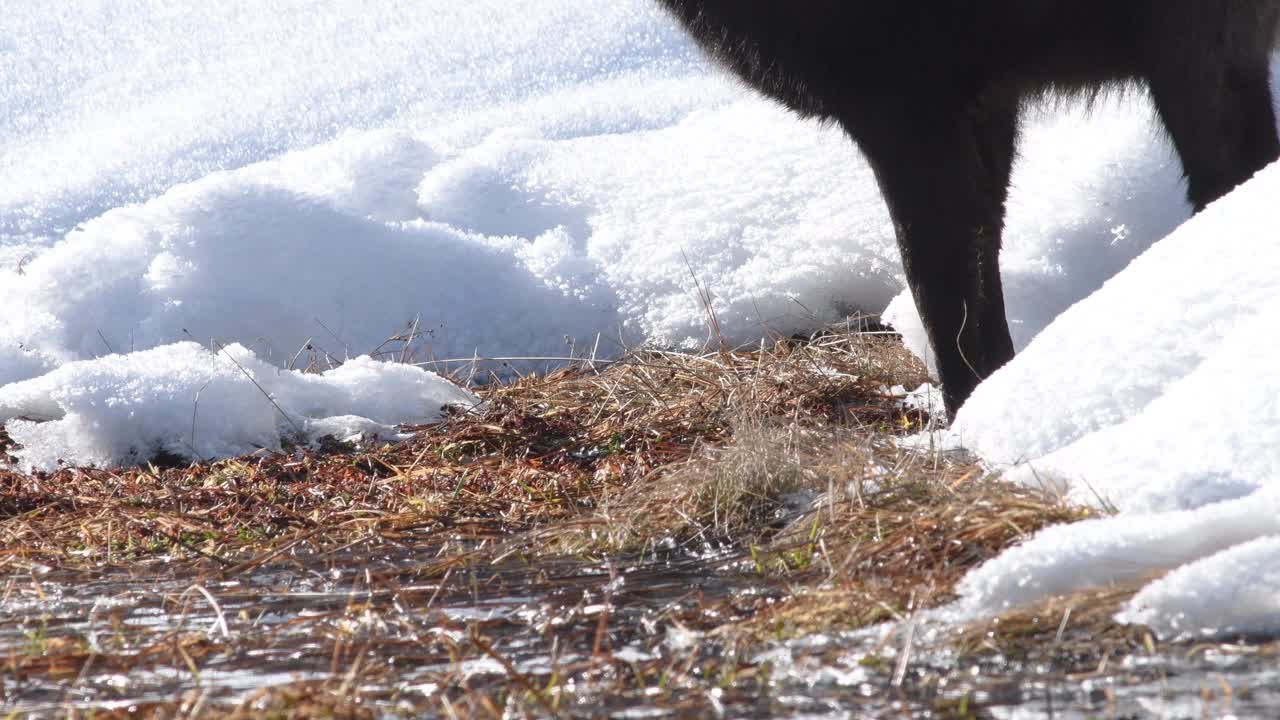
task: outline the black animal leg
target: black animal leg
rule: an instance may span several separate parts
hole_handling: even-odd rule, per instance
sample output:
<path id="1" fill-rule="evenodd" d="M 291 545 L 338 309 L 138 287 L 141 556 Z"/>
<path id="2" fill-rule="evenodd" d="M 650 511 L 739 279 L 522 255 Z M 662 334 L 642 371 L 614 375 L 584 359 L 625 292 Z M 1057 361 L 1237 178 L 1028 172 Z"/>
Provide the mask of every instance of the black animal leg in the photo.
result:
<path id="1" fill-rule="evenodd" d="M 937 358 L 947 409 L 953 416 L 977 384 L 1013 357 L 999 270 L 999 255 L 1009 177 L 1015 151 L 1017 118 L 1015 110 L 943 113 L 934 107 L 880 117 L 873 125 L 852 126 L 850 131 L 871 162 L 894 221 L 907 279 Z"/>
<path id="2" fill-rule="evenodd" d="M 1251 60 L 1193 64 L 1169 58 L 1152 71 L 1150 81 L 1152 93 L 1161 118 L 1178 152 L 1187 181 L 1187 197 L 1197 212 L 1248 179 L 1259 170 L 1280 157 L 1280 140 L 1277 136 L 1269 82 L 1269 63 L 1264 53 Z"/>

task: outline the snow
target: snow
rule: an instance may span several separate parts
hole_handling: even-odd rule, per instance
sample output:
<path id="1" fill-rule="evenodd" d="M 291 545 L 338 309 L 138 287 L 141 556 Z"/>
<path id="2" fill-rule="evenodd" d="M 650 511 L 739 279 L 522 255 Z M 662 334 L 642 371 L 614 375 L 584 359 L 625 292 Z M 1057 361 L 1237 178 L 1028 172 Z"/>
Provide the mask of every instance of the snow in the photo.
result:
<path id="1" fill-rule="evenodd" d="M 181 342 L 143 351 L 68 363 L 37 378 L 0 387 L 0 417 L 19 448 L 13 452 L 22 466 L 49 469 L 69 457 L 82 464 L 103 465 L 146 461 L 160 451 L 188 459 L 206 459 L 240 454 L 259 447 L 279 450 L 284 439 L 302 443 L 330 435 L 342 440 L 397 439 L 396 424 L 439 420 L 446 406 L 475 407 L 477 398 L 436 375 L 408 365 L 375 361 L 362 356 L 321 374 L 303 374 L 266 363 L 238 343 L 213 352 L 194 342 Z"/>
<path id="2" fill-rule="evenodd" d="M 1061 315 L 1007 366 L 983 383 L 957 415 L 950 440 L 970 448 L 1011 479 L 1052 488 L 1070 502 L 1096 505 L 1116 513 L 1105 519 L 1049 529 L 973 572 L 963 583 L 963 593 L 973 612 L 993 612 L 1047 595 L 1118 582 L 1140 583 L 1154 574 L 1174 572 L 1146 585 L 1121 616 L 1178 637 L 1280 631 L 1280 578 L 1274 570 L 1274 547 L 1280 539 L 1280 344 L 1280 259 L 1274 241 L 1280 215 L 1273 201 L 1280 189 L 1280 165 L 1273 166 L 1172 233 L 1096 292 Z"/>
<path id="3" fill-rule="evenodd" d="M 1245 636 L 1275 632 L 1274 618 L 1280 615 L 1280 568 L 1276 567 L 1274 560 L 1280 552 L 1280 535 L 1245 542 L 1181 567 L 1149 585 L 1130 601 L 1120 616 L 1121 621 L 1149 625 L 1164 638 L 1193 639 L 1223 635 Z"/>
<path id="4" fill-rule="evenodd" d="M 732 343 L 808 331 L 855 311 L 885 312 L 920 354 L 926 351 L 870 170 L 835 128 L 797 119 L 715 71 L 650 0 L 426 0 L 408 5 L 390 0 L 50 3 L 10 0 L 0 30 L 0 412 L 26 469 L 133 463 L 160 448 L 190 459 L 222 456 L 330 433 L 394 438 L 396 425 L 437 418 L 441 405 L 475 400 L 422 368 L 459 369 L 442 361 L 487 356 L 613 355 L 638 342 L 697 348 L 708 339 L 694 278 L 710 288 L 722 331 Z M 965 583 L 968 608 L 984 613 L 1082 585 L 1173 573 L 1148 585 L 1125 615 L 1176 633 L 1280 630 L 1280 616 L 1262 599 L 1222 608 L 1236 590 L 1213 579 L 1224 570 L 1274 586 L 1260 559 L 1267 553 L 1280 424 L 1275 256 L 1267 237 L 1275 169 L 1152 247 L 1187 219 L 1177 164 L 1140 93 L 1063 103 L 1026 117 L 1002 257 L 1008 310 L 1020 358 L 980 388 L 957 420 L 955 437 L 1018 480 L 1053 483 L 1068 499 L 1114 509 L 1120 516 L 1051 530 L 980 569 Z"/>

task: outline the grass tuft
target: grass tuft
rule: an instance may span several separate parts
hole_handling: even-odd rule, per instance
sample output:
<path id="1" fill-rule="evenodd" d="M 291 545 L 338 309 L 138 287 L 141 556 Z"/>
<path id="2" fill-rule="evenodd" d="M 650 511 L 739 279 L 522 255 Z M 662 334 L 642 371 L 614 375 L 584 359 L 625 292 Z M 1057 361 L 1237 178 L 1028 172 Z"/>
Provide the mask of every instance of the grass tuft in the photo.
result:
<path id="1" fill-rule="evenodd" d="M 0 607 L 0 648 L 8 670 L 32 696 L 62 698 L 74 683 L 79 696 L 100 699 L 129 694 L 128 688 L 90 686 L 97 670 L 169 683 L 138 688 L 138 711 L 163 716 L 301 717 L 406 714 L 473 716 L 592 714 L 604 700 L 661 706 L 676 714 L 705 715 L 731 699 L 753 709 L 770 687 L 768 666 L 750 660 L 751 650 L 785 639 L 896 620 L 949 601 L 962 574 L 1044 526 L 1081 519 L 1090 513 L 986 475 L 971 457 L 906 450 L 897 438 L 929 429 L 931 419 L 886 388 L 925 382 L 923 370 L 892 336 L 832 332 L 763 349 L 694 355 L 644 350 L 607 365 L 589 361 L 479 389 L 484 409 L 412 429 L 413 439 L 397 445 L 259 454 L 187 467 L 157 465 L 120 472 L 78 467 L 32 476 L 0 471 L 0 588 L 30 600 Z M 967 634 L 962 647 L 976 654 L 1042 643 L 1055 608 Z M 113 601 L 73 623 L 29 609 L 80 584 Z M 209 686 L 207 678 L 277 666 L 300 678 L 251 695 Z M 1106 615 L 1107 599 L 1092 597 L 1071 614 L 1083 633 Z M 159 620 L 132 624 L 130 612 L 145 612 Z M 521 609 L 487 611 L 520 597 Z"/>

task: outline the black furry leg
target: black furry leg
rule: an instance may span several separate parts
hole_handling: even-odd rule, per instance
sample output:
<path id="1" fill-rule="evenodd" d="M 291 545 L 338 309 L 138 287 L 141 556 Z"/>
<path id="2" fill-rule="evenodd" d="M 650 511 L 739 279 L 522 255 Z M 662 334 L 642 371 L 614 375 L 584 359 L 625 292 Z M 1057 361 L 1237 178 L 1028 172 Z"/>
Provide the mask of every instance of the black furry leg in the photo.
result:
<path id="1" fill-rule="evenodd" d="M 1277 136 L 1266 55 L 1244 61 L 1232 60 L 1215 63 L 1190 63 L 1186 59 L 1170 60 L 1153 71 L 1150 78 L 1151 90 L 1161 118 L 1178 152 L 1187 181 L 1187 197 L 1197 212 L 1224 195 L 1280 156 L 1280 140 Z"/>
<path id="2" fill-rule="evenodd" d="M 893 218 L 908 282 L 937 359 L 947 409 L 953 416 L 977 384 L 1014 356 L 1007 324 L 998 262 L 1009 178 L 1015 150 L 1017 118 L 1013 109 L 942 112 L 936 107 L 883 114 L 875 122 L 846 125 L 871 162 Z"/>

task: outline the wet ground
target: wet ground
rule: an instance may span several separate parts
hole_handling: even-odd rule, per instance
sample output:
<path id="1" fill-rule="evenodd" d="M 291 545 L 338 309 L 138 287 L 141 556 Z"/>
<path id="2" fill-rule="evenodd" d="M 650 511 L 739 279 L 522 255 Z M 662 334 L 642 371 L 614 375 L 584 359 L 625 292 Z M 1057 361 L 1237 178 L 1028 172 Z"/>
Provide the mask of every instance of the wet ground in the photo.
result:
<path id="1" fill-rule="evenodd" d="M 0 600 L 0 713 L 52 718 L 76 710 L 152 711 L 158 715 L 217 716 L 232 708 L 261 712 L 325 700 L 337 714 L 382 716 L 483 715 L 505 702 L 520 715 L 655 717 L 832 717 L 1157 718 L 1274 717 L 1280 705 L 1280 661 L 1260 646 L 1208 646 L 1114 659 L 1100 671 L 1072 674 L 1054 664 L 959 658 L 930 645 L 922 628 L 904 655 L 905 634 L 878 629 L 845 635 L 743 642 L 716 629 L 765 607 L 784 592 L 759 578 L 748 559 L 721 552 L 665 553 L 624 561 L 526 561 L 514 545 L 495 556 L 474 539 L 442 546 L 434 535 L 433 545 L 373 540 L 320 556 L 301 544 L 249 567 L 159 559 L 76 572 L 37 566 L 4 578 Z"/>

